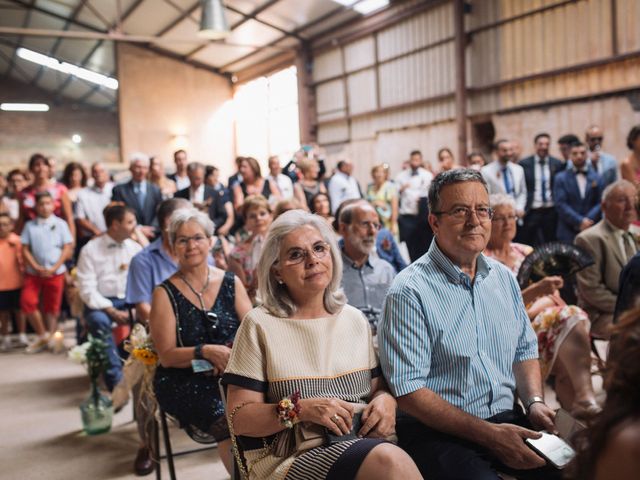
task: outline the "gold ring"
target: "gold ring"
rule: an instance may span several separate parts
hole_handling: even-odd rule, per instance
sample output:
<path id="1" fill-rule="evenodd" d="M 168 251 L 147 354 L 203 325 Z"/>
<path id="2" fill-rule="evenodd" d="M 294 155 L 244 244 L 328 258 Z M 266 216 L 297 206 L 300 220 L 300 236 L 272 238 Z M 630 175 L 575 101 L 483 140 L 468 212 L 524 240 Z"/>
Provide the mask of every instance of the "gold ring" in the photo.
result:
<path id="1" fill-rule="evenodd" d="M 336 414 L 335 414 L 331 417 L 331 421 L 337 424 L 340 419 L 340 417 Z"/>

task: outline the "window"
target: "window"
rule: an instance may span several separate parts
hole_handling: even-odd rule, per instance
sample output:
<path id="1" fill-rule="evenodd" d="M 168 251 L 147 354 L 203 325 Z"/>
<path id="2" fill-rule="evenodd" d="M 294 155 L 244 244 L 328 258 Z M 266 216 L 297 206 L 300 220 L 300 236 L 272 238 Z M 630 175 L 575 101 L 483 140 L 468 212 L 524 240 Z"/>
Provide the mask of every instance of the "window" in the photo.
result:
<path id="1" fill-rule="evenodd" d="M 291 157 L 300 146 L 300 139 L 298 109 L 297 77 L 296 68 L 293 66 L 266 77 L 260 77 L 241 86 L 235 91 L 234 100 L 236 144 L 236 154 L 243 156 L 252 156 L 259 160 L 262 165 L 266 165 L 267 158 L 272 155 L 280 156 L 282 162 Z"/>

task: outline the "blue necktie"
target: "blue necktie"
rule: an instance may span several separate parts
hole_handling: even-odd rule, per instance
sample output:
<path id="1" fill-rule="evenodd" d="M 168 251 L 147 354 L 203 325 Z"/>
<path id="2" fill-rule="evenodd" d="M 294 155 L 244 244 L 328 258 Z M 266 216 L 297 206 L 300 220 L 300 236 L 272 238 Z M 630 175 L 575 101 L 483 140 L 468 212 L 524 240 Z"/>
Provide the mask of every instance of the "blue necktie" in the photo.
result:
<path id="1" fill-rule="evenodd" d="M 507 194 L 512 195 L 513 195 L 514 191 L 511 181 L 510 177 L 510 173 L 506 165 L 502 168 L 502 172 L 504 181 L 505 190 Z"/>
<path id="2" fill-rule="evenodd" d="M 136 193 L 135 191 L 139 204 L 140 208 L 144 208 L 144 203 L 146 196 L 141 183 L 138 183 L 136 187 Z"/>

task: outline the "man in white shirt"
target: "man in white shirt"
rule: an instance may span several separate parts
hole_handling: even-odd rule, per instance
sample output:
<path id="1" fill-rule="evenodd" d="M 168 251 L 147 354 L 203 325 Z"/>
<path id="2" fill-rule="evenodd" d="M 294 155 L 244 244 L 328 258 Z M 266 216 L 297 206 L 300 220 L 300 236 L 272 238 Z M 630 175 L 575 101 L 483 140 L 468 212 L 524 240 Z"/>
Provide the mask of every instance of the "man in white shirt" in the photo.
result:
<path id="1" fill-rule="evenodd" d="M 527 190 L 523 168 L 518 164 L 512 162 L 513 154 L 513 148 L 511 142 L 507 140 L 501 139 L 496 142 L 495 148 L 497 157 L 496 161 L 490 163 L 482 168 L 481 172 L 488 186 L 490 195 L 498 193 L 506 194 L 512 197 L 516 203 L 516 213 L 521 218 L 524 216 L 527 199 Z"/>
<path id="2" fill-rule="evenodd" d="M 519 164 L 523 167 L 527 189 L 527 200 L 522 228 L 518 229 L 518 236 L 515 241 L 533 246 L 537 246 L 548 242 L 555 241 L 556 235 L 557 216 L 552 197 L 554 178 L 556 174 L 564 169 L 562 161 L 549 155 L 550 137 L 548 133 L 538 133 L 534 139 L 535 153 L 521 160 Z"/>
<path id="3" fill-rule="evenodd" d="M 328 191 L 331 202 L 333 215 L 335 215 L 339 206 L 346 200 L 362 198 L 362 194 L 357 180 L 351 176 L 353 169 L 353 164 L 348 160 L 340 160 L 337 165 L 337 170 L 330 180 L 328 186 Z"/>
<path id="4" fill-rule="evenodd" d="M 121 205 L 114 205 L 105 212 L 106 233 L 95 238 L 85 245 L 80 254 L 77 267 L 77 278 L 80 296 L 85 305 L 85 312 L 84 316 L 91 334 L 95 336 L 103 336 L 108 348 L 110 366 L 104 375 L 105 384 L 111 392 L 122 376 L 122 364 L 112 334 L 112 324 L 126 324 L 129 320 L 125 299 L 126 286 L 129 265 L 133 256 L 142 250 L 141 246 L 130 238 L 136 226 L 135 212 L 131 208 Z"/>
<path id="5" fill-rule="evenodd" d="M 205 183 L 205 175 L 206 167 L 201 163 L 197 162 L 193 162 L 188 165 L 187 170 L 190 180 L 190 186 L 175 193 L 173 198 L 183 198 L 190 201 L 195 208 L 209 215 L 215 226 L 215 231 L 217 235 L 228 235 L 234 221 L 234 217 L 228 215 L 228 211 L 225 207 L 225 196 L 222 190 L 217 191 Z"/>
<path id="6" fill-rule="evenodd" d="M 176 173 L 166 176 L 172 180 L 176 183 L 177 190 L 181 190 L 190 186 L 190 181 L 187 170 L 188 163 L 187 154 L 185 150 L 180 149 L 174 152 L 174 162 L 176 166 Z"/>
<path id="7" fill-rule="evenodd" d="M 94 181 L 93 186 L 83 188 L 78 194 L 77 203 L 76 218 L 79 228 L 80 238 L 90 238 L 101 234 L 107 230 L 103 212 L 105 207 L 110 203 L 112 195 L 113 183 L 109 181 L 109 175 L 104 165 L 100 162 L 96 162 L 91 167 L 91 175 Z"/>
<path id="8" fill-rule="evenodd" d="M 268 164 L 270 173 L 267 179 L 278 187 L 281 195 L 281 200 L 288 200 L 293 198 L 294 193 L 292 180 L 288 176 L 281 173 L 282 169 L 280 165 L 280 161 L 278 156 L 270 156 L 268 162 Z"/>
<path id="9" fill-rule="evenodd" d="M 410 153 L 409 166 L 398 174 L 396 181 L 399 187 L 400 200 L 399 217 L 398 222 L 399 226 L 400 240 L 406 243 L 411 261 L 415 260 L 427 251 L 431 238 L 423 238 L 425 232 L 431 232 L 427 224 L 427 212 L 423 212 L 425 218 L 420 219 L 420 204 L 426 204 L 429 187 L 434 175 L 422 167 L 423 159 L 420 151 L 415 150 Z M 424 232 L 419 232 L 421 228 Z"/>

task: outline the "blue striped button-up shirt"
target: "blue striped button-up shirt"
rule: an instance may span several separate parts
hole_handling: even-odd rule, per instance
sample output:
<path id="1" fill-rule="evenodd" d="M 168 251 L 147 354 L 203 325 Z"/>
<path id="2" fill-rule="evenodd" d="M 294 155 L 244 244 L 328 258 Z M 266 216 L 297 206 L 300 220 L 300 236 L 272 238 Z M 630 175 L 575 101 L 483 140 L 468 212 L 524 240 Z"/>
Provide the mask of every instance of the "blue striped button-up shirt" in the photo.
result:
<path id="1" fill-rule="evenodd" d="M 394 395 L 403 396 L 424 387 L 431 390 L 453 405 L 472 415 L 484 419 L 513 408 L 515 395 L 513 364 L 538 357 L 537 340 L 524 307 L 520 289 L 512 273 L 499 263 L 482 255 L 478 257 L 474 281 L 443 254 L 434 239 L 428 252 L 398 275 L 388 293 L 378 331 L 381 363 L 384 375 Z"/>

